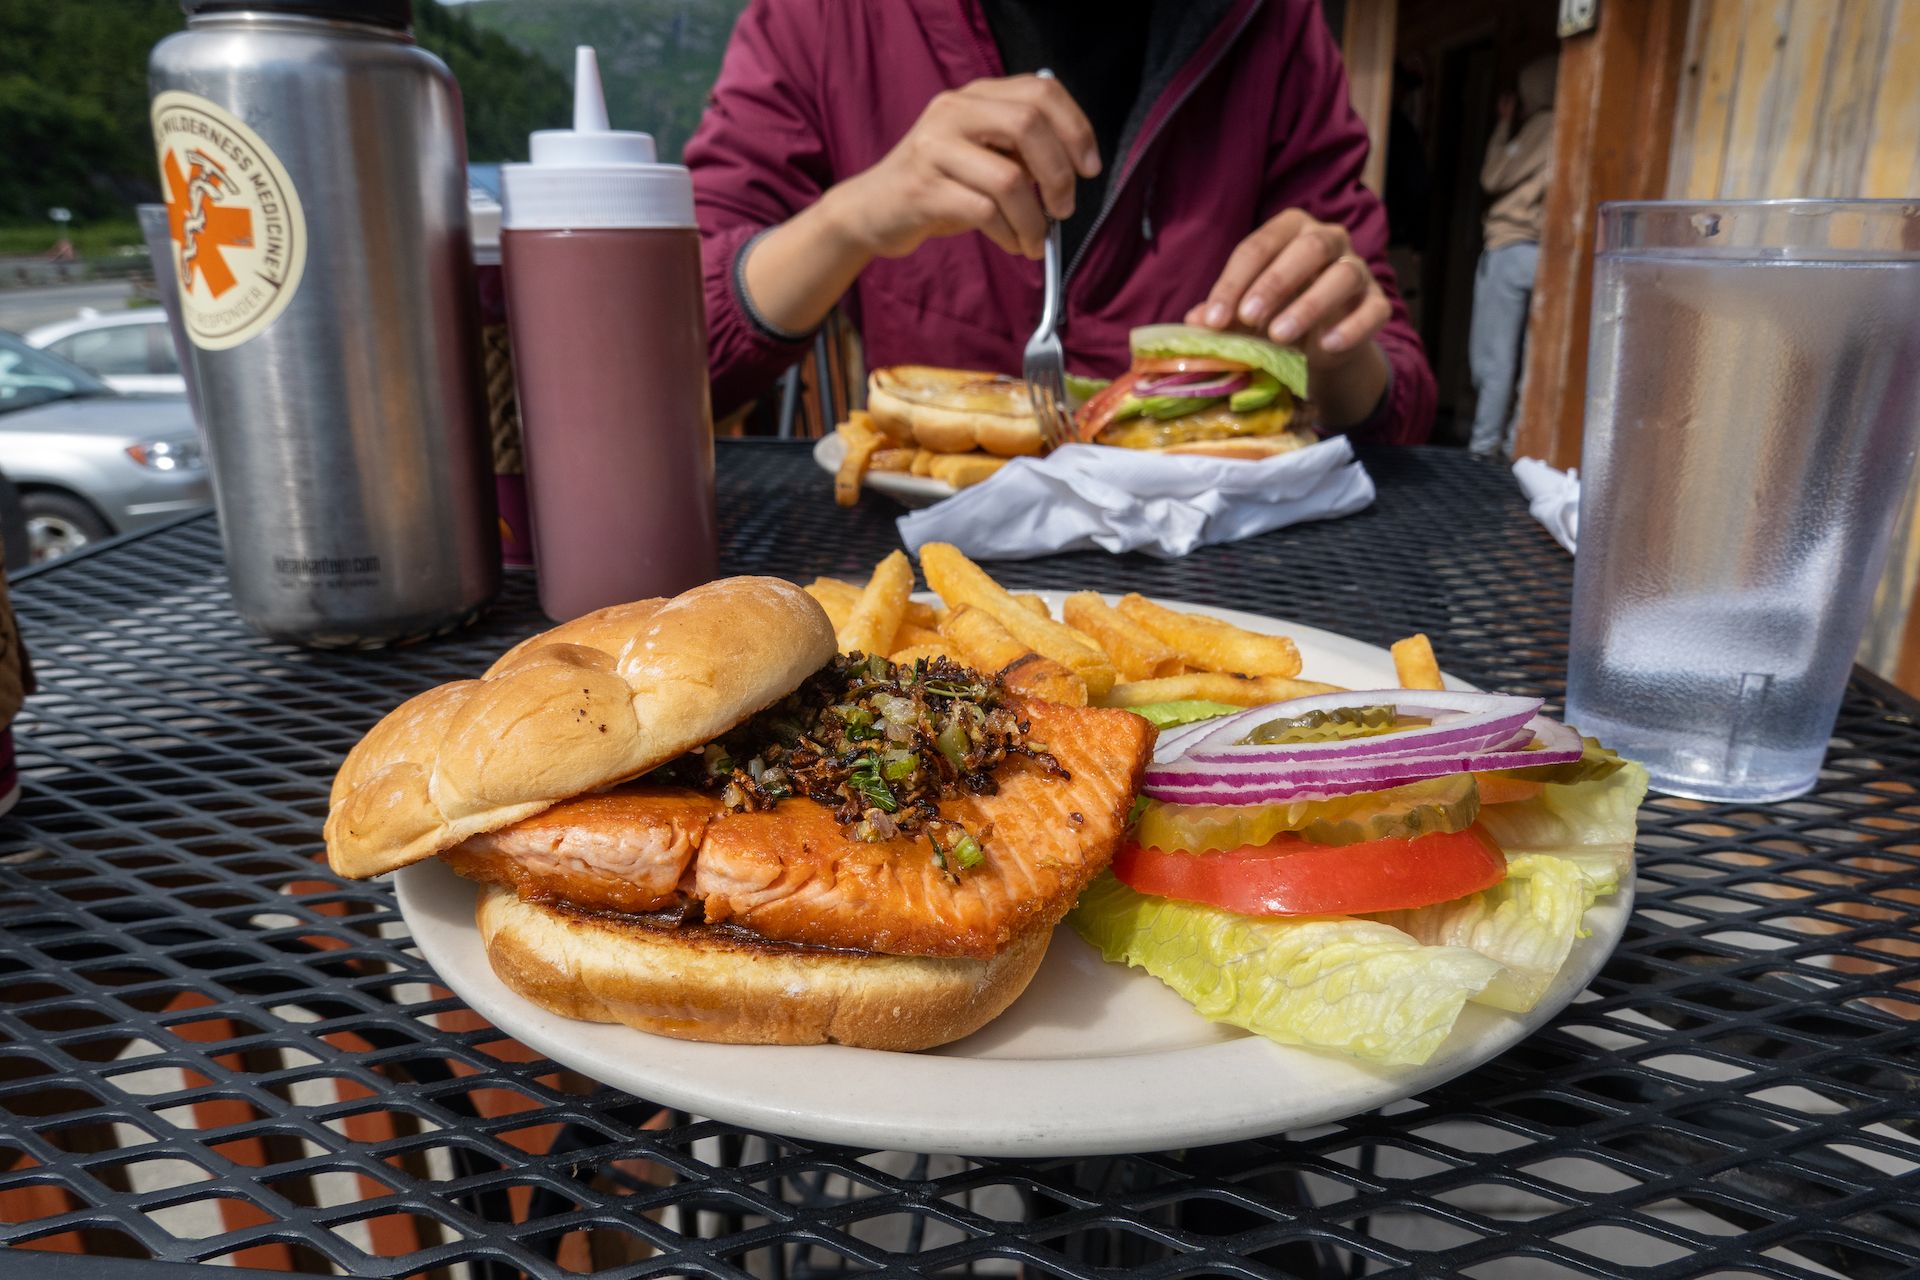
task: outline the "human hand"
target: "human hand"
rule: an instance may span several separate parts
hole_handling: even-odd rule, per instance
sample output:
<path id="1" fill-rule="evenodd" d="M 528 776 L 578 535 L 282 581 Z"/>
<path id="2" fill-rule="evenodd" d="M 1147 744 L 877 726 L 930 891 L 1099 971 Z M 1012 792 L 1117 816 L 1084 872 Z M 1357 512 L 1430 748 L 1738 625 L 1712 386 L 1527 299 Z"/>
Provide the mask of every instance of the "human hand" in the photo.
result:
<path id="1" fill-rule="evenodd" d="M 1516 94 L 1512 91 L 1505 91 L 1500 94 L 1496 102 L 1496 114 L 1500 124 L 1511 126 L 1517 113 L 1518 103 Z"/>
<path id="2" fill-rule="evenodd" d="M 929 238 L 979 230 L 1005 251 L 1038 260 L 1044 249 L 1047 216 L 1062 220 L 1073 213 L 1076 180 L 1099 173 L 1100 161 L 1092 126 L 1064 88 L 1056 80 L 1022 76 L 981 80 L 936 96 L 898 144 L 875 166 L 833 187 L 821 201 L 832 206 L 837 224 L 857 247 L 873 257 L 903 257 Z"/>
<path id="3" fill-rule="evenodd" d="M 1310 367 L 1323 370 L 1339 367 L 1363 349 L 1391 316 L 1391 306 L 1367 263 L 1352 251 L 1348 231 L 1340 224 L 1319 222 L 1301 210 L 1289 208 L 1249 235 L 1234 251 L 1206 300 L 1188 311 L 1185 322 L 1218 330 L 1234 326 L 1264 335 L 1277 343 L 1299 346 L 1307 353 Z"/>

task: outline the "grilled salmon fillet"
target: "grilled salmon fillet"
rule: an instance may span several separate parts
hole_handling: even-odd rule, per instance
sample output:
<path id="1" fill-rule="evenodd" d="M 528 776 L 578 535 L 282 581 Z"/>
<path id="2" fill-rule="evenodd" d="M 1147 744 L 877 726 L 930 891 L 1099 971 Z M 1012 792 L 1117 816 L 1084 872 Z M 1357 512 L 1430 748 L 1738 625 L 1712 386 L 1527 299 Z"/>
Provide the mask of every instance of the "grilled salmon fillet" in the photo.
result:
<path id="1" fill-rule="evenodd" d="M 445 855 L 462 875 L 513 886 L 522 897 L 624 912 L 656 910 L 697 898 L 708 921 L 740 924 L 771 940 L 907 955 L 989 958 L 1029 928 L 1051 928 L 1114 854 L 1151 748 L 1153 730 L 1130 712 L 1031 702 L 1019 708 L 1033 735 L 1070 775 L 1065 779 L 1022 757 L 1010 761 L 997 776 L 997 795 L 952 797 L 939 810 L 977 835 L 986 857 L 979 865 L 954 875 L 938 866 L 925 836 L 870 842 L 853 839 L 825 806 L 803 799 L 786 800 L 768 812 L 730 813 L 705 794 L 672 788 L 633 787 L 563 803 L 528 821 L 467 842 Z"/>
<path id="2" fill-rule="evenodd" d="M 569 902 L 594 909 L 643 914 L 683 904 L 681 884 L 709 823 L 724 812 L 715 798 L 690 789 L 630 786 L 569 801 L 500 831 L 475 836 L 443 854 L 456 872 L 473 879 L 512 886 L 523 899 L 545 902 Z"/>

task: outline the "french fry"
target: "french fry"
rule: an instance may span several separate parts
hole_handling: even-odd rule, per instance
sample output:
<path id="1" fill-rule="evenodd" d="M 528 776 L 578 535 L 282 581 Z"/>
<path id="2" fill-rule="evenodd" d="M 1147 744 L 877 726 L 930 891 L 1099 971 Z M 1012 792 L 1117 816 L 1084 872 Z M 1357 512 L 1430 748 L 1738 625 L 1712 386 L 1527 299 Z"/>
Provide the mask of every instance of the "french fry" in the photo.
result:
<path id="1" fill-rule="evenodd" d="M 898 630 L 913 583 L 912 568 L 904 553 L 896 550 L 878 564 L 844 625 L 836 631 L 840 652 L 885 653 L 893 647 L 891 641 Z"/>
<path id="2" fill-rule="evenodd" d="M 1423 632 L 1394 642 L 1390 649 L 1400 686 L 1407 689 L 1442 690 L 1445 685 L 1429 639 Z"/>
<path id="3" fill-rule="evenodd" d="M 1243 675 L 1293 677 L 1299 674 L 1302 660 L 1291 638 L 1253 632 L 1215 619 L 1168 609 L 1131 593 L 1121 599 L 1117 609 L 1173 648 L 1189 666 L 1205 671 L 1229 672 Z"/>
<path id="4" fill-rule="evenodd" d="M 1027 648 L 1065 665 L 1085 682 L 1091 696 L 1098 699 L 1118 680 L 1113 665 L 1098 645 L 1066 625 L 1036 615 L 951 544 L 929 543 L 920 548 L 921 564 L 929 585 L 951 609 L 965 603 L 990 613 Z"/>
<path id="5" fill-rule="evenodd" d="M 892 640 L 892 648 L 899 649 L 929 645 L 945 646 L 946 641 L 937 630 L 917 625 L 909 619 L 903 619 Z"/>
<path id="6" fill-rule="evenodd" d="M 950 611 L 940 633 L 965 657 L 966 664 L 984 672 L 999 673 L 1011 690 L 1042 700 L 1081 706 L 1087 705 L 1088 693 L 1085 681 L 1062 664 L 1030 650 L 990 614 L 976 607 L 961 605 Z"/>
<path id="7" fill-rule="evenodd" d="M 1105 601 L 1097 592 L 1080 592 L 1066 597 L 1063 608 L 1064 621 L 1096 642 L 1109 656 L 1122 680 L 1135 681 L 1181 674 L 1186 668 L 1178 653 L 1155 635 Z"/>
<path id="8" fill-rule="evenodd" d="M 1253 706 L 1316 694 L 1346 691 L 1340 686 L 1279 676 L 1248 676 L 1219 672 L 1190 672 L 1182 675 L 1116 684 L 1104 694 L 1095 698 L 1095 705 L 1110 707 L 1130 707 L 1168 701 L 1199 700 L 1242 706 Z"/>
<path id="9" fill-rule="evenodd" d="M 819 600 L 824 594 L 843 600 L 848 611 L 864 589 L 861 585 L 844 580 L 823 576 L 816 579 L 805 589 Z M 909 623 L 932 631 L 937 627 L 938 619 L 945 611 L 929 603 L 908 599 L 903 614 L 903 625 Z"/>
<path id="10" fill-rule="evenodd" d="M 903 473 L 908 472 L 918 451 L 913 447 L 883 447 L 875 452 L 869 462 L 869 471 Z"/>
<path id="11" fill-rule="evenodd" d="M 931 476 L 931 466 L 933 462 L 939 455 L 924 447 L 918 447 L 908 470 L 912 475 L 921 476 Z"/>
<path id="12" fill-rule="evenodd" d="M 845 451 L 835 476 L 835 500 L 838 505 L 853 507 L 858 501 L 862 478 L 873 456 L 886 442 L 886 438 L 871 426 L 864 411 L 854 411 L 838 429 L 845 442 Z"/>
<path id="13" fill-rule="evenodd" d="M 910 453 L 915 451 L 912 428 L 910 423 L 900 418 L 867 412 L 868 425 L 887 438 L 888 445 L 903 447 Z"/>
<path id="14" fill-rule="evenodd" d="M 968 665 L 985 672 L 997 672 L 1033 652 L 992 615 L 976 607 L 962 605 L 950 610 L 938 633 L 965 657 Z"/>
<path id="15" fill-rule="evenodd" d="M 846 624 L 859 593 L 858 589 L 834 579 L 819 578 L 803 589 L 819 603 L 827 615 L 836 633 Z"/>
<path id="16" fill-rule="evenodd" d="M 928 471 L 933 478 L 947 482 L 957 489 L 965 488 L 984 481 L 1005 465 L 1008 459 L 979 453 L 935 455 L 929 464 Z"/>
<path id="17" fill-rule="evenodd" d="M 1039 700 L 1085 707 L 1088 703 L 1088 690 L 1084 681 L 1060 663 L 1036 653 L 1027 653 L 1002 669 L 999 674 L 1009 690 Z"/>
<path id="18" fill-rule="evenodd" d="M 1038 616 L 1051 619 L 1053 616 L 1051 608 L 1043 597 L 1036 593 L 1028 592 L 1014 593 L 1014 598 L 1027 608 Z"/>
<path id="19" fill-rule="evenodd" d="M 902 649 L 890 655 L 889 659 L 897 664 L 912 667 L 917 660 L 924 659 L 930 662 L 940 658 L 946 658 L 960 665 L 965 665 L 964 661 L 943 644 L 923 644 Z"/>

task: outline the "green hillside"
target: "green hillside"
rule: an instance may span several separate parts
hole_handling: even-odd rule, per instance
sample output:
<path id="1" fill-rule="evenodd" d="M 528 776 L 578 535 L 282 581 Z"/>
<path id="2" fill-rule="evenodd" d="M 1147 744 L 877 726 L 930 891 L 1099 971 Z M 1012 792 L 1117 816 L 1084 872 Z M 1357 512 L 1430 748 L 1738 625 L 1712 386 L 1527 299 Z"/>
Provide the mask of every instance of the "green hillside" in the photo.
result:
<path id="1" fill-rule="evenodd" d="M 53 234 L 44 212 L 53 205 L 69 207 L 80 221 L 130 219 L 132 204 L 157 197 L 148 113 L 147 57 L 156 41 L 185 25 L 177 0 L 0 0 L 0 119 L 6 120 L 6 181 L 0 183 L 0 225 L 38 226 Z M 564 122 L 570 102 L 567 78 L 552 65 L 431 0 L 416 0 L 416 38 L 448 63 L 462 85 L 470 154 L 479 161 L 523 157 L 529 130 Z"/>
<path id="2" fill-rule="evenodd" d="M 500 33 L 570 74 L 576 44 L 596 45 L 612 123 L 616 128 L 642 130 L 655 135 L 663 159 L 677 160 L 699 117 L 733 26 L 747 0 L 477 0 L 460 8 L 476 25 Z M 551 119 L 549 125 L 564 126 L 571 116 Z"/>

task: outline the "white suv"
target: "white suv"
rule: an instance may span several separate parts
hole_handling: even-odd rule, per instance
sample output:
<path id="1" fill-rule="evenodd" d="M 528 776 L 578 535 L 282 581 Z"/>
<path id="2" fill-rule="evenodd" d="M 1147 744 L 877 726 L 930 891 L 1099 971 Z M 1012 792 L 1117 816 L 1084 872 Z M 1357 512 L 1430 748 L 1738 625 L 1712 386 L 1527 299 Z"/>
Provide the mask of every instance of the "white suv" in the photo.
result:
<path id="1" fill-rule="evenodd" d="M 163 308 L 150 307 L 102 314 L 85 308 L 73 319 L 42 326 L 22 335 L 29 346 L 51 351 L 101 378 L 115 391 L 133 394 L 184 394 L 185 384 Z"/>

